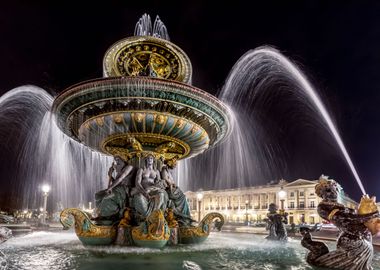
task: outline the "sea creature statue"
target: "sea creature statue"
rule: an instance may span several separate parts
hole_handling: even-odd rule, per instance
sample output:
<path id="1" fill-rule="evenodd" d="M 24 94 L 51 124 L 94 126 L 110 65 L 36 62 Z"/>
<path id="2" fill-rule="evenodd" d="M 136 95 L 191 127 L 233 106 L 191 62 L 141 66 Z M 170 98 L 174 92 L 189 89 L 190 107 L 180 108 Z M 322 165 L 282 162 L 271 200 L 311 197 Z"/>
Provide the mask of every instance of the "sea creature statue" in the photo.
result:
<path id="1" fill-rule="evenodd" d="M 346 207 L 337 201 L 340 188 L 334 180 L 322 175 L 319 180 L 319 183 L 315 186 L 316 194 L 323 199 L 318 206 L 318 214 L 324 219 L 334 224 L 341 232 L 337 240 L 337 246 L 335 251 L 329 251 L 327 246 L 323 242 L 315 241 L 312 238 L 309 230 L 305 229 L 301 229 L 301 233 L 303 237 L 301 244 L 310 251 L 307 256 L 307 262 L 313 266 L 324 267 L 331 269 L 360 270 L 368 270 L 372 269 L 373 248 L 372 243 L 372 235 L 380 231 L 379 214 L 374 197 L 370 198 L 366 195 L 363 196 L 357 210 Z"/>
<path id="2" fill-rule="evenodd" d="M 61 212 L 60 219 L 61 224 L 63 225 L 63 229 L 68 230 L 75 222 L 75 231 L 80 241 L 85 245 L 108 245 L 114 242 L 116 238 L 117 232 L 117 227 L 114 225 L 98 225 L 93 222 L 88 214 L 83 211 L 79 209 L 73 208 L 67 208 Z"/>
<path id="3" fill-rule="evenodd" d="M 282 212 L 278 213 L 277 211 L 277 207 L 274 203 L 270 203 L 268 211 L 270 212 L 267 215 L 267 224 L 268 222 L 269 235 L 265 238 L 271 240 L 275 240 L 286 241 L 287 239 L 287 232 L 285 226 L 288 223 L 287 218 L 287 213 Z"/>
<path id="4" fill-rule="evenodd" d="M 206 240 L 211 230 L 211 225 L 214 220 L 218 221 L 214 223 L 217 230 L 220 231 L 224 223 L 224 216 L 219 213 L 214 212 L 206 215 L 200 222 L 197 227 L 191 226 L 185 226 L 179 227 L 179 243 L 185 244 L 189 244 L 200 243 Z"/>

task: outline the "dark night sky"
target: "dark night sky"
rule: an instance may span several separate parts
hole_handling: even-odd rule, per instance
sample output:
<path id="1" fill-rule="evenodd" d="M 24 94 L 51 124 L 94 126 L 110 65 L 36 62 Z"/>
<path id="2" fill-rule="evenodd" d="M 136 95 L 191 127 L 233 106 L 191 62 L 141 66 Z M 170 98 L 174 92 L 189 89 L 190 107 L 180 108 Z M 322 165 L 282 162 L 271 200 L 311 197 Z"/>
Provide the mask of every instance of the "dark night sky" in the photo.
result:
<path id="1" fill-rule="evenodd" d="M 133 34 L 135 23 L 144 12 L 150 13 L 153 18 L 158 13 L 168 29 L 171 41 L 177 44 L 189 55 L 193 65 L 193 84 L 214 94 L 221 88 L 232 66 L 240 56 L 250 49 L 266 44 L 274 46 L 299 64 L 319 91 L 334 118 L 366 188 L 369 193 L 380 196 L 380 188 L 376 183 L 380 176 L 378 169 L 380 142 L 380 110 L 378 106 L 380 99 L 380 15 L 380 3 L 365 1 L 258 1 L 248 6 L 240 1 L 228 1 L 229 5 L 215 3 L 206 5 L 200 1 L 190 1 L 167 3 L 160 1 L 111 1 L 79 7 L 78 2 L 62 1 L 46 2 L 10 1 L 0 4 L 0 95 L 17 86 L 28 84 L 37 85 L 52 93 L 57 93 L 71 85 L 84 80 L 102 76 L 102 57 L 108 47 L 118 40 Z M 338 180 L 349 194 L 358 200 L 360 192 L 349 170 L 338 153 L 329 150 L 332 146 L 321 139 L 319 149 L 327 150 L 325 154 L 300 150 L 294 159 L 289 160 L 290 167 L 295 167 L 300 156 L 304 159 L 316 155 L 310 162 L 310 167 L 284 176 L 290 179 L 301 178 L 316 179 L 322 172 Z M 0 169 L 0 182 L 6 182 L 10 171 L 3 153 Z M 308 143 L 314 143 L 316 139 L 303 139 Z"/>

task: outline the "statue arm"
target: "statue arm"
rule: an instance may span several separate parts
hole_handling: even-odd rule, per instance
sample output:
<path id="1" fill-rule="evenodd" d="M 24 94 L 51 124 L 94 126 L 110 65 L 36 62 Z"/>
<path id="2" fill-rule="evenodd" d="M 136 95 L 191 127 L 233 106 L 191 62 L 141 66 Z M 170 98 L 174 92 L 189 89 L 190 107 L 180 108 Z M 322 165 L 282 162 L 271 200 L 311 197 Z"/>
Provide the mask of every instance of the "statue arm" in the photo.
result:
<path id="1" fill-rule="evenodd" d="M 156 171 L 156 180 L 154 181 L 159 182 L 161 180 L 161 176 L 159 171 L 157 169 Z"/>
<path id="2" fill-rule="evenodd" d="M 110 188 L 115 179 L 114 179 L 112 175 L 115 169 L 114 166 L 114 164 L 111 164 L 113 165 L 109 168 L 108 173 L 109 180 L 108 184 L 108 188 Z"/>
<path id="3" fill-rule="evenodd" d="M 165 181 L 169 187 L 175 187 L 175 184 L 171 174 L 168 170 L 169 169 L 163 169 L 162 172 L 162 176 L 161 176 Z"/>
<path id="4" fill-rule="evenodd" d="M 133 168 L 133 166 L 129 165 L 127 165 L 123 171 L 115 180 L 116 181 L 113 181 L 112 185 L 106 190 L 109 191 L 110 191 L 115 187 L 121 183 L 124 178 L 130 174 Z"/>
<path id="5" fill-rule="evenodd" d="M 373 213 L 361 215 L 359 215 L 350 211 L 340 210 L 335 211 L 335 209 L 331 211 L 331 213 L 329 215 L 329 219 L 332 221 L 343 221 L 348 219 L 356 223 L 363 223 L 368 221 L 374 218 L 379 217 L 379 213 L 378 211 Z"/>

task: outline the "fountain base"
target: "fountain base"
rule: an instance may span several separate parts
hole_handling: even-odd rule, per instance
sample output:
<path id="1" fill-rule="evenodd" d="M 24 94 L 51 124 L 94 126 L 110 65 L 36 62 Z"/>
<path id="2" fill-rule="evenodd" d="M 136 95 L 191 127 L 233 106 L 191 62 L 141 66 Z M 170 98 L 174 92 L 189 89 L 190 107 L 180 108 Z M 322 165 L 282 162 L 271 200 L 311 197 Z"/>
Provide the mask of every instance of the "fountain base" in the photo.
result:
<path id="1" fill-rule="evenodd" d="M 200 243 L 206 240 L 211 230 L 211 225 L 215 219 L 220 219 L 216 224 L 216 229 L 220 230 L 224 223 L 224 219 L 222 215 L 218 213 L 208 213 L 197 226 L 178 226 L 170 228 L 174 221 L 170 219 L 170 215 L 166 215 L 160 210 L 154 210 L 148 218 L 137 226 L 133 226 L 120 224 L 106 225 L 97 225 L 87 213 L 79 209 L 73 208 L 67 208 L 61 212 L 60 219 L 63 226 L 66 230 L 75 224 L 75 232 L 81 242 L 85 245 L 111 245 L 113 244 L 125 246 L 136 246 L 152 248 L 161 248 L 167 245 L 188 244 L 195 244 Z"/>

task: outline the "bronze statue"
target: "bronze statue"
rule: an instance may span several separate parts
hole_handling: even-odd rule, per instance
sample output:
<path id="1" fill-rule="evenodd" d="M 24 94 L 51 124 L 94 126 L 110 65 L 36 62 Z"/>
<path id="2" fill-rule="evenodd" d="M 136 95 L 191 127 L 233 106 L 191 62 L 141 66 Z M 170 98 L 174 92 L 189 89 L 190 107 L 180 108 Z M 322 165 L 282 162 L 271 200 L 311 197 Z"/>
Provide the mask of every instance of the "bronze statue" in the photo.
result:
<path id="1" fill-rule="evenodd" d="M 109 184 L 107 189 L 99 192 L 95 194 L 96 206 L 96 217 L 95 219 L 99 224 L 108 223 L 118 222 L 123 216 L 126 208 L 129 204 L 130 191 L 131 187 L 131 179 L 133 176 L 133 166 L 129 165 L 119 156 L 115 156 L 114 161 L 108 173 L 109 180 Z M 117 173 L 115 178 L 112 176 L 114 171 Z"/>
<path id="2" fill-rule="evenodd" d="M 145 220 L 153 211 L 158 210 L 162 210 L 163 213 L 166 210 L 168 201 L 168 196 L 161 182 L 161 176 L 159 170 L 155 169 L 154 163 L 155 159 L 153 155 L 148 155 L 145 159 L 145 167 L 138 169 L 135 181 L 135 187 L 132 192 L 133 194 L 133 205 L 136 211 L 137 218 L 141 220 Z"/>
<path id="3" fill-rule="evenodd" d="M 315 188 L 316 194 L 323 199 L 318 206 L 318 214 L 324 219 L 334 224 L 341 232 L 337 240 L 337 246 L 335 251 L 329 251 L 327 246 L 324 243 L 313 240 L 309 231 L 304 228 L 301 232 L 303 236 L 301 244 L 310 251 L 307 257 L 307 262 L 312 265 L 332 269 L 359 270 L 368 270 L 372 269 L 373 248 L 372 243 L 372 234 L 379 232 L 379 215 L 374 198 L 370 199 L 366 194 L 363 197 L 357 210 L 346 207 L 338 202 L 338 195 L 341 189 L 336 182 L 321 175 L 319 182 Z"/>
<path id="4" fill-rule="evenodd" d="M 173 210 L 174 214 L 178 221 L 181 226 L 184 225 L 191 226 L 192 223 L 195 222 L 191 217 L 189 205 L 185 195 L 180 188 L 176 185 L 172 175 L 170 171 L 175 168 L 176 164 L 176 159 L 165 161 L 164 165 L 161 170 L 161 176 L 164 181 L 165 179 L 166 186 L 167 186 L 166 190 L 170 200 L 170 206 Z"/>
<path id="5" fill-rule="evenodd" d="M 287 239 L 287 232 L 285 226 L 286 223 L 287 225 L 287 213 L 278 213 L 277 211 L 277 207 L 274 203 L 270 203 L 268 211 L 270 212 L 267 215 L 267 221 L 269 233 L 269 235 L 265 238 L 271 240 L 275 240 L 286 241 Z"/>

